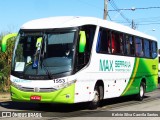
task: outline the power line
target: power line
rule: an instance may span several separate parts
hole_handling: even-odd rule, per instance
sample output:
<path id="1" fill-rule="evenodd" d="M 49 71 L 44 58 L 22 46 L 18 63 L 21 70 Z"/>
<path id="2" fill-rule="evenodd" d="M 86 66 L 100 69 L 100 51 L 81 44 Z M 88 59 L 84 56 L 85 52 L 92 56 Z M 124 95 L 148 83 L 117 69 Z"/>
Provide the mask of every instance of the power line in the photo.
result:
<path id="1" fill-rule="evenodd" d="M 121 9 L 118 8 L 113 0 L 111 0 L 111 3 L 110 1 L 112 8 L 113 6 L 114 10 L 108 10 L 108 12 L 116 11 L 120 13 L 120 15 L 128 22 L 118 22 L 121 23 L 127 23 L 125 24 L 130 23 L 130 20 L 123 15 L 125 14 L 121 14 L 121 11 L 124 10 L 133 10 L 131 11 L 139 10 L 143 10 L 147 9 L 145 10 L 152 9 L 159 9 L 160 7 L 148 7 L 136 8 L 132 7 L 134 8 L 131 8 L 127 9 L 129 8 Z M 138 25 L 147 25 L 160 24 L 159 21 L 160 21 L 160 17 L 155 17 L 153 18 L 147 18 L 151 20 L 148 20 L 145 18 L 140 19 L 142 20 L 138 19 L 140 20 L 136 19 L 136 21 L 142 21 L 140 23 L 136 24 L 135 23 L 132 19 L 132 25 L 131 23 L 132 27 L 133 28 Z M 157 20 L 155 19 L 158 18 Z"/>
<path id="2" fill-rule="evenodd" d="M 160 24 L 160 22 L 154 22 L 156 23 L 152 22 L 154 23 L 143 23 L 145 24 L 141 23 L 137 24 L 138 25 L 152 25 L 155 24 L 153 25 Z"/>
<path id="3" fill-rule="evenodd" d="M 149 23 L 143 22 L 139 22 L 141 23 L 135 23 L 137 24 L 133 23 L 137 26 L 138 24 L 138 26 L 149 25 L 160 25 L 160 22 L 147 22 Z M 124 24 L 128 25 L 128 22 L 121 22 L 115 21 L 115 22 Z"/>
<path id="4" fill-rule="evenodd" d="M 107 10 L 110 12 L 115 11 L 119 10 L 117 11 L 124 10 L 133 10 L 131 11 L 140 10 L 144 9 L 142 10 L 147 9 L 159 9 L 160 7 L 152 7 L 140 8 L 136 8 L 132 7 L 134 8 L 127 8 L 114 10 Z"/>
<path id="5" fill-rule="evenodd" d="M 140 18 L 134 19 L 135 21 L 140 22 L 159 22 L 160 20 L 160 16 L 154 17 L 156 16 L 152 17 Z M 121 20 L 112 20 L 119 23 L 127 23 L 129 22 L 125 22 Z"/>
<path id="6" fill-rule="evenodd" d="M 135 8 L 123 9 L 119 9 L 115 2 L 113 1 L 115 0 L 108 0 L 108 1 L 114 10 L 108 10 L 108 15 L 107 13 L 108 18 L 112 21 L 113 21 L 115 20 L 112 20 L 110 14 L 109 16 L 109 12 L 115 11 L 119 13 L 120 14 L 122 18 L 126 20 L 126 22 L 122 21 L 115 21 L 115 22 L 126 24 L 131 25 L 131 20 L 128 19 L 122 12 L 122 10 L 133 10 L 131 11 L 142 9 L 156 9 L 160 8 L 160 7 L 148 7 L 144 8 L 146 7 L 140 8 Z M 135 19 L 133 20 L 138 21 L 138 24 L 133 23 L 136 25 L 149 25 L 156 24 L 160 24 L 159 22 L 160 20 L 160 16 L 156 17 L 154 17 L 144 18 Z M 95 5 L 85 1 L 79 0 L 79 2 L 84 3 L 82 4 L 88 5 L 95 8 L 100 10 L 103 11 L 103 9 Z M 147 20 L 147 19 L 151 19 L 152 20 Z"/>
<path id="7" fill-rule="evenodd" d="M 129 23 L 131 23 L 131 21 L 126 17 L 125 16 L 122 12 L 121 10 L 120 12 L 120 10 L 117 6 L 113 0 L 109 0 L 111 1 L 109 2 L 113 8 L 115 12 L 116 10 L 122 17 L 124 19 Z M 109 13 L 109 10 L 108 11 Z"/>
<path id="8" fill-rule="evenodd" d="M 140 18 L 134 19 L 137 20 L 142 20 L 153 19 L 151 20 L 156 19 L 160 19 L 160 16 L 158 16 L 154 17 L 156 16 L 152 17 Z"/>
<path id="9" fill-rule="evenodd" d="M 110 16 L 108 12 L 108 16 L 110 20 L 111 22 L 112 20 Z"/>

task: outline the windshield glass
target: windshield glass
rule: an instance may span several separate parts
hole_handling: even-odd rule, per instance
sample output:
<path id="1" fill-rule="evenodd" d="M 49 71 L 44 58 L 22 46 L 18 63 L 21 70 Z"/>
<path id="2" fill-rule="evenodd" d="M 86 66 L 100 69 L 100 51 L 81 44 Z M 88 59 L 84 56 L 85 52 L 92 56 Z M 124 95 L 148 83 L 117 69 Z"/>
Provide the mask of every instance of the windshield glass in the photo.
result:
<path id="1" fill-rule="evenodd" d="M 62 29 L 64 30 L 59 30 L 40 32 L 30 32 L 20 31 L 19 35 L 17 38 L 16 45 L 14 51 L 12 62 L 12 70 L 13 72 L 25 75 L 48 75 L 59 74 L 72 71 L 73 63 L 74 42 L 75 34 L 76 34 L 76 30 L 66 30 Z"/>

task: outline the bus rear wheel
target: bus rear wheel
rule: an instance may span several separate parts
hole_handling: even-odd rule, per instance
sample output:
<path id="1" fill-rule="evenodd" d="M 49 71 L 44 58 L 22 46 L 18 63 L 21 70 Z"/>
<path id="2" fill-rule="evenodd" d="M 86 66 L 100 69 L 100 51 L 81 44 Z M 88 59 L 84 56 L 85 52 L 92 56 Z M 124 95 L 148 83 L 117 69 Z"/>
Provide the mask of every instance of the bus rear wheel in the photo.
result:
<path id="1" fill-rule="evenodd" d="M 143 82 L 141 82 L 138 95 L 137 94 L 137 99 L 138 101 L 142 101 L 144 97 L 145 91 L 145 83 Z"/>

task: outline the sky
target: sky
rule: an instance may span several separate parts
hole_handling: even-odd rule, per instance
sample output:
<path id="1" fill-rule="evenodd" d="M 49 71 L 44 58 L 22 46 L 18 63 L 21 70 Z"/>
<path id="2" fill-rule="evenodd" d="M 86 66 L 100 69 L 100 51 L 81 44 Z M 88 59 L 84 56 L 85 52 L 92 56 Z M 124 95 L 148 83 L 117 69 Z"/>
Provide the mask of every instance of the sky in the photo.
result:
<path id="1" fill-rule="evenodd" d="M 14 32 L 18 32 L 21 26 L 26 22 L 35 19 L 50 17 L 59 16 L 88 16 L 100 18 L 104 19 L 103 18 L 104 4 L 104 0 L 0 0 L 0 33 Z M 115 11 L 109 11 L 109 15 L 107 18 L 107 20 L 120 23 L 121 24 L 131 27 L 131 21 L 133 20 L 136 26 L 136 30 L 138 30 L 152 36 L 156 37 L 159 41 L 158 46 L 160 49 L 160 8 L 144 9 L 139 9 L 137 8 L 159 7 L 160 7 L 160 1 L 158 0 L 110 0 L 108 3 L 108 10 L 115 10 L 116 8 L 123 9 L 127 9 L 136 8 L 134 11 L 130 10 L 119 10 L 119 12 Z"/>

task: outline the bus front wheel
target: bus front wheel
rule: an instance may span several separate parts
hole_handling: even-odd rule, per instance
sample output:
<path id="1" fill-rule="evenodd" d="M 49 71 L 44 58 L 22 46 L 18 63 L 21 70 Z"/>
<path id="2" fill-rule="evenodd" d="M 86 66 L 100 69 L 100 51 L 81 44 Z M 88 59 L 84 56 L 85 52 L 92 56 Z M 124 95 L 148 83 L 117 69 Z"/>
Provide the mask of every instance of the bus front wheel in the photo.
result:
<path id="1" fill-rule="evenodd" d="M 89 107 L 91 109 L 97 109 L 100 103 L 100 95 L 101 87 L 103 86 L 96 86 L 94 90 L 94 97 L 92 101 L 90 102 Z"/>

